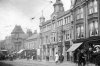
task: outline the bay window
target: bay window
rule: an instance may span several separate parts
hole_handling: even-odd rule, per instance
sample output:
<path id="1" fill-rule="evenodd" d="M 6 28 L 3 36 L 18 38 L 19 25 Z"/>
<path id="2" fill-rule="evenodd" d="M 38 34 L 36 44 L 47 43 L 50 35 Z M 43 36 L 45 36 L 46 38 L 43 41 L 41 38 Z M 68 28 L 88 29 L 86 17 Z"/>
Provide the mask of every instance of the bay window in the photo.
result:
<path id="1" fill-rule="evenodd" d="M 97 0 L 94 0 L 94 12 L 97 12 L 98 11 L 97 6 Z"/>
<path id="2" fill-rule="evenodd" d="M 98 22 L 96 21 L 94 21 L 90 23 L 89 26 L 90 36 L 97 36 L 98 34 Z"/>
<path id="3" fill-rule="evenodd" d="M 97 4 L 97 0 L 95 0 L 91 2 L 88 4 L 89 11 L 89 15 L 90 14 L 94 13 L 98 11 Z"/>
<path id="4" fill-rule="evenodd" d="M 83 18 L 84 14 L 83 13 L 83 8 L 79 8 L 81 9 L 77 9 L 76 16 L 77 19 Z"/>
<path id="5" fill-rule="evenodd" d="M 84 27 L 81 23 L 81 25 L 78 25 L 76 28 L 77 39 L 78 38 L 83 38 L 84 36 Z"/>

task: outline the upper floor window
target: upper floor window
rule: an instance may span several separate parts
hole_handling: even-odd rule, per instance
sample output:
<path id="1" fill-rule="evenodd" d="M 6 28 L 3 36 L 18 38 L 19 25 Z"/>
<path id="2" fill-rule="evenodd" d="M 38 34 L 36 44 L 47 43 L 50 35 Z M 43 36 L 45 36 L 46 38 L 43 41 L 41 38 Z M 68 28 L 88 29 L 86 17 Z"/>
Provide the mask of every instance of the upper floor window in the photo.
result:
<path id="1" fill-rule="evenodd" d="M 71 14 L 70 19 L 70 21 L 73 21 L 73 16 Z"/>
<path id="2" fill-rule="evenodd" d="M 91 2 L 88 4 L 89 11 L 89 15 L 90 14 L 94 13 L 98 11 L 97 6 L 97 0 L 95 0 Z"/>
<path id="3" fill-rule="evenodd" d="M 53 26 L 54 29 L 56 27 L 55 24 L 55 23 L 52 24 Z"/>
<path id="4" fill-rule="evenodd" d="M 90 36 L 97 36 L 98 34 L 98 22 L 96 21 L 94 21 L 90 23 L 89 26 Z"/>
<path id="5" fill-rule="evenodd" d="M 97 0 L 94 0 L 94 12 L 97 12 L 98 11 L 97 6 Z"/>
<path id="6" fill-rule="evenodd" d="M 84 27 L 81 23 L 81 25 L 78 25 L 76 28 L 77 39 L 78 38 L 83 38 L 84 36 Z"/>
<path id="7" fill-rule="evenodd" d="M 67 20 L 69 24 L 70 22 L 70 16 L 66 17 L 69 18 Z"/>
<path id="8" fill-rule="evenodd" d="M 63 25 L 63 19 L 59 20 L 57 26 L 58 24 L 58 27 L 62 25 Z"/>
<path id="9" fill-rule="evenodd" d="M 65 24 L 70 23 L 71 19 L 71 17 L 69 16 L 65 18 Z"/>
<path id="10" fill-rule="evenodd" d="M 77 10 L 76 13 L 76 18 L 78 19 L 83 18 L 83 8 L 81 8 Z"/>
<path id="11" fill-rule="evenodd" d="M 52 33 L 52 41 L 55 42 L 56 40 L 56 33 Z"/>
<path id="12" fill-rule="evenodd" d="M 65 24 L 67 24 L 67 16 L 65 19 Z"/>
<path id="13" fill-rule="evenodd" d="M 89 14 L 92 14 L 93 12 L 93 2 L 90 2 L 88 6 L 89 8 Z"/>
<path id="14" fill-rule="evenodd" d="M 65 40 L 69 40 L 70 38 L 70 32 L 71 31 L 67 30 L 65 36 L 66 34 L 65 39 Z"/>

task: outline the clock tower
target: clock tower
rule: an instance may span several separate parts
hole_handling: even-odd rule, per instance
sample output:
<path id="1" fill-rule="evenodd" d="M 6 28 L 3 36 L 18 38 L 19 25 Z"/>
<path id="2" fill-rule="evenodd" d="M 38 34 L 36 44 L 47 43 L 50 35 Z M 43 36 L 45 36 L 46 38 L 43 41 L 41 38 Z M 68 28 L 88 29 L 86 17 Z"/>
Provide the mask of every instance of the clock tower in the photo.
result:
<path id="1" fill-rule="evenodd" d="M 63 4 L 61 0 L 55 0 L 57 1 L 53 4 L 54 8 L 54 11 L 51 16 L 52 18 L 56 16 L 57 16 L 58 13 L 64 12 L 64 9 Z"/>

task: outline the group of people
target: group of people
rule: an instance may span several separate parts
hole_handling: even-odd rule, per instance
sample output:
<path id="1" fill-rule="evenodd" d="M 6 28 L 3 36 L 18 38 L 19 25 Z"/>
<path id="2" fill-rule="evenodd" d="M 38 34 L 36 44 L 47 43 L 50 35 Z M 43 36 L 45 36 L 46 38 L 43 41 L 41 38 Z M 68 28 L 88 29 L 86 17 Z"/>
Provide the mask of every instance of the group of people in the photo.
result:
<path id="1" fill-rule="evenodd" d="M 58 62 L 62 63 L 64 59 L 64 56 L 60 53 L 58 54 L 57 52 L 55 55 L 55 61 L 56 65 Z"/>
<path id="2" fill-rule="evenodd" d="M 80 50 L 78 54 L 78 66 L 85 66 L 86 64 L 86 53 L 85 55 L 84 50 Z"/>
<path id="3" fill-rule="evenodd" d="M 100 48 L 99 46 L 98 51 L 93 51 L 92 48 L 90 52 L 89 50 L 86 55 L 86 51 L 82 49 L 83 50 L 79 50 L 78 55 L 77 54 L 78 58 L 78 66 L 85 66 L 87 62 L 90 62 L 91 64 L 91 62 L 95 64 L 96 66 L 100 66 Z"/>

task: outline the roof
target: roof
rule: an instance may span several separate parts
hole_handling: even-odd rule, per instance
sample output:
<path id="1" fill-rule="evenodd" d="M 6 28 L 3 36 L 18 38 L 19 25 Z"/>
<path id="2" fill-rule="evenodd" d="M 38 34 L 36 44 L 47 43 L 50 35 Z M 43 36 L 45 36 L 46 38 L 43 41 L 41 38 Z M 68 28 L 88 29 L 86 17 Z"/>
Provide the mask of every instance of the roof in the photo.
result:
<path id="1" fill-rule="evenodd" d="M 21 27 L 22 26 L 16 25 L 11 33 L 12 34 L 14 34 L 19 33 L 24 34 L 24 32 Z"/>
<path id="2" fill-rule="evenodd" d="M 62 1 L 60 0 L 56 0 L 56 4 L 55 2 L 53 6 L 60 4 L 63 5 Z"/>
<path id="3" fill-rule="evenodd" d="M 39 36 L 38 32 L 37 34 L 33 34 L 31 37 L 27 38 L 27 40 L 31 40 L 39 37 Z"/>
<path id="4" fill-rule="evenodd" d="M 58 13 L 57 18 L 63 17 L 65 15 L 70 13 L 70 10 L 69 10 L 62 12 Z"/>
<path id="5" fill-rule="evenodd" d="M 47 21 L 42 24 L 45 25 L 51 22 L 51 18 L 50 20 L 47 20 Z"/>

